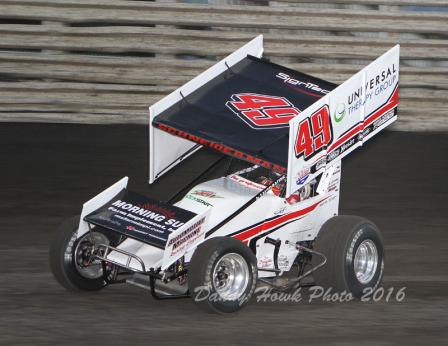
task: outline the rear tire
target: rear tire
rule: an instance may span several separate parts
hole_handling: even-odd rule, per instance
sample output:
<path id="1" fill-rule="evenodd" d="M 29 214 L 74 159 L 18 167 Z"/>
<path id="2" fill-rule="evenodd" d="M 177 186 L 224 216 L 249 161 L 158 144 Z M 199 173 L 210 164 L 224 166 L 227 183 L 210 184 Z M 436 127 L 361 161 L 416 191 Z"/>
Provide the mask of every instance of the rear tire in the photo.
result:
<path id="1" fill-rule="evenodd" d="M 239 310 L 248 303 L 254 292 L 257 280 L 257 261 L 255 256 L 251 250 L 244 244 L 240 241 L 230 237 L 217 237 L 207 240 L 198 246 L 192 257 L 189 266 L 188 279 L 189 291 L 194 301 L 201 307 L 210 312 L 228 313 L 235 312 Z"/>
<path id="2" fill-rule="evenodd" d="M 93 291 L 101 289 L 107 285 L 103 277 L 103 271 L 100 262 L 92 263 L 90 269 L 86 266 L 82 267 L 79 256 L 83 246 L 87 252 L 89 247 L 84 243 L 89 240 L 87 234 L 77 239 L 77 233 L 80 217 L 75 216 L 68 219 L 61 224 L 56 233 L 50 246 L 49 256 L 50 268 L 55 278 L 64 288 L 74 291 Z M 94 236 L 111 245 L 111 235 L 104 230 L 96 228 L 92 231 Z"/>
<path id="3" fill-rule="evenodd" d="M 326 292 L 330 288 L 332 293 L 350 293 L 357 298 L 375 290 L 380 283 L 383 275 L 384 261 L 384 253 L 383 240 L 380 232 L 376 225 L 363 217 L 345 215 L 343 216 L 335 216 L 324 223 L 314 243 L 314 250 L 323 254 L 327 257 L 327 263 L 313 274 L 316 284 L 323 287 Z M 313 267 L 321 263 L 321 259 L 313 255 L 312 262 Z"/>

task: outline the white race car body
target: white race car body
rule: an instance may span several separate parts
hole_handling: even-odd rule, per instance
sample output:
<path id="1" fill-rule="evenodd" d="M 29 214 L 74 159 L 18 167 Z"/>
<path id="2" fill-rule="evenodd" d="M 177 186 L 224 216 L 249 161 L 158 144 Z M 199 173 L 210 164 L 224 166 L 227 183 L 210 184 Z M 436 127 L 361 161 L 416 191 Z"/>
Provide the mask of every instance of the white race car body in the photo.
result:
<path id="1" fill-rule="evenodd" d="M 115 248 L 109 247 L 103 260 L 140 273 L 151 273 L 164 276 L 179 261 L 188 263 L 199 244 L 211 238 L 222 236 L 236 238 L 252 249 L 258 259 L 258 277 L 270 277 L 290 270 L 300 251 L 301 244 L 314 240 L 325 221 L 338 214 L 341 159 L 396 119 L 398 99 L 398 46 L 393 48 L 340 86 L 300 74 L 296 78 L 311 78 L 314 90 L 301 90 L 299 80 L 289 78 L 287 84 L 270 72 L 283 68 L 260 59 L 263 51 L 261 35 L 150 108 L 150 184 L 202 147 L 212 148 L 234 158 L 251 163 L 252 168 L 200 183 L 190 189 L 174 204 L 160 202 L 132 195 L 127 190 L 126 177 L 84 204 L 77 233 L 78 238 L 84 235 L 93 225 L 111 229 L 125 235 L 125 239 Z M 276 173 L 277 177 L 267 184 L 248 178 L 246 173 L 259 168 Z M 271 85 L 253 82 L 254 75 L 246 76 L 252 69 L 273 77 Z M 224 100 L 215 111 L 214 95 Z M 282 88 L 284 95 L 271 96 Z M 220 96 L 210 92 L 219 87 Z M 241 86 L 253 89 L 242 93 Z M 212 122 L 213 112 L 220 121 Z M 317 89 L 316 83 L 329 87 Z M 233 90 L 232 77 L 238 87 Z M 271 95 L 265 94 L 269 87 Z"/>
<path id="2" fill-rule="evenodd" d="M 338 214 L 340 170 L 340 165 L 334 173 L 326 193 L 295 203 L 288 202 L 286 198 L 277 197 L 270 189 L 242 212 L 209 236 L 231 236 L 254 248 L 258 261 L 258 267 L 264 269 L 275 269 L 274 256 L 275 247 L 271 244 L 264 241 L 266 237 L 281 240 L 277 264 L 280 271 L 289 271 L 292 264 L 297 256 L 297 251 L 294 247 L 286 244 L 314 239 L 321 225 L 330 217 Z M 233 213 L 255 196 L 257 192 L 264 188 L 256 185 L 252 182 L 236 175 L 220 178 L 199 185 L 192 189 L 177 205 L 188 210 L 199 213 L 204 210 L 205 203 L 213 206 L 210 215 L 207 229 L 211 229 Z M 259 271 L 259 277 L 272 276 L 275 272 Z"/>
<path id="3" fill-rule="evenodd" d="M 241 211 L 228 222 L 211 233 L 220 223 L 230 217 L 264 190 L 265 186 L 249 180 L 241 176 L 234 174 L 205 182 L 194 187 L 175 205 L 198 215 L 208 214 L 208 220 L 202 230 L 203 235 L 181 254 L 185 256 L 185 262 L 189 261 L 197 245 L 206 239 L 218 236 L 231 236 L 243 242 L 255 250 L 258 261 L 259 277 L 268 277 L 276 275 L 274 270 L 289 271 L 298 253 L 297 249 L 289 244 L 313 240 L 316 236 L 321 225 L 329 218 L 338 214 L 340 176 L 342 167 L 338 164 L 322 193 L 302 201 L 292 198 L 283 198 L 276 195 L 272 189 L 268 189 L 252 203 Z M 144 263 L 146 268 L 167 268 L 173 261 L 164 262 L 164 258 L 170 258 L 166 251 L 131 238 L 127 238 L 116 248 L 133 254 L 141 259 Z M 131 258 L 128 265 L 129 256 L 116 251 L 111 251 L 108 255 L 108 259 L 124 267 L 128 267 L 136 271 L 141 271 L 141 265 L 135 258 Z M 273 244 L 266 242 L 267 237 L 281 241 L 278 253 L 274 257 L 275 248 Z M 177 232 L 181 232 L 188 226 L 184 225 Z M 85 204 L 94 202 L 95 198 Z"/>

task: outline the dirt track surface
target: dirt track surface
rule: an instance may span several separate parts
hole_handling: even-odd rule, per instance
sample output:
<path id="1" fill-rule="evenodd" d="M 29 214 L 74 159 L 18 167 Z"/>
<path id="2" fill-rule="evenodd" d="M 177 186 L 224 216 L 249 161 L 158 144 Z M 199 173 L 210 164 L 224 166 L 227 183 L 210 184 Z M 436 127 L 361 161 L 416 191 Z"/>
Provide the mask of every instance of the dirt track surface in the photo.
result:
<path id="1" fill-rule="evenodd" d="M 420 134 L 387 132 L 372 140 L 343 162 L 341 213 L 361 215 L 372 219 L 383 232 L 386 246 L 384 289 L 407 287 L 405 301 L 330 303 L 317 299 L 309 303 L 306 293 L 300 303 L 254 302 L 240 313 L 229 316 L 209 315 L 196 308 L 190 300 L 166 301 L 153 301 L 148 292 L 135 287 L 117 285 L 96 293 L 75 294 L 63 290 L 51 276 L 48 266 L 48 244 L 57 225 L 66 217 L 79 213 L 82 203 L 125 175 L 130 175 L 130 189 L 162 199 L 173 193 L 182 183 L 214 158 L 210 153 L 199 155 L 183 165 L 182 169 L 150 189 L 146 182 L 148 167 L 147 128 L 136 126 L 104 126 L 17 124 L 0 124 L 0 154 L 2 165 L 0 172 L 0 262 L 2 266 L 0 289 L 0 344 L 111 345 L 159 344 L 234 345 L 259 344 L 410 345 L 430 345 L 445 344 L 448 337 L 448 187 L 446 180 L 448 169 L 448 136 L 444 134 Z"/>

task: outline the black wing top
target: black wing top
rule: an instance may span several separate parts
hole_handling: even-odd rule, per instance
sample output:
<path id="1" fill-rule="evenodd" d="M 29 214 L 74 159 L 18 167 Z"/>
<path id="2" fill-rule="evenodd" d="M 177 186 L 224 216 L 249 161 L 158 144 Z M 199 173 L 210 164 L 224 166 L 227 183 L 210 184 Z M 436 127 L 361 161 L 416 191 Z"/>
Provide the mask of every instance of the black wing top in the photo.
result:
<path id="1" fill-rule="evenodd" d="M 283 171 L 287 168 L 289 131 L 288 122 L 306 108 L 335 88 L 337 85 L 252 56 L 248 56 L 154 118 L 153 124 L 160 129 L 223 152 L 268 168 Z"/>

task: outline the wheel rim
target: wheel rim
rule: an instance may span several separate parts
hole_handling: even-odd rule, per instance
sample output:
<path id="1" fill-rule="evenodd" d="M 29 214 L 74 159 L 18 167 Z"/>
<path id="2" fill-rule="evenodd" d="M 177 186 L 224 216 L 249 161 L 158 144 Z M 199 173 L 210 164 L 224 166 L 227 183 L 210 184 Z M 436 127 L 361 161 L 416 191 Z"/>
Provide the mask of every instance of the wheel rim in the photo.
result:
<path id="1" fill-rule="evenodd" d="M 221 257 L 216 264 L 213 273 L 213 284 L 215 289 L 219 296 L 225 300 L 234 300 L 240 298 L 247 288 L 249 281 L 249 268 L 245 259 L 240 255 L 236 253 L 230 253 Z"/>
<path id="2" fill-rule="evenodd" d="M 376 272 L 378 265 L 378 252 L 376 246 L 372 240 L 366 239 L 359 245 L 356 251 L 354 259 L 354 270 L 358 281 L 362 284 L 366 284 L 370 282 L 373 278 Z"/>
<path id="3" fill-rule="evenodd" d="M 86 278 L 91 279 L 97 279 L 103 276 L 103 271 L 101 261 L 94 258 L 93 256 L 93 252 L 95 245 L 104 244 L 109 246 L 109 241 L 107 237 L 103 234 L 98 232 L 89 232 L 82 236 L 79 240 L 76 246 L 74 254 L 74 260 L 76 269 L 80 275 Z"/>

